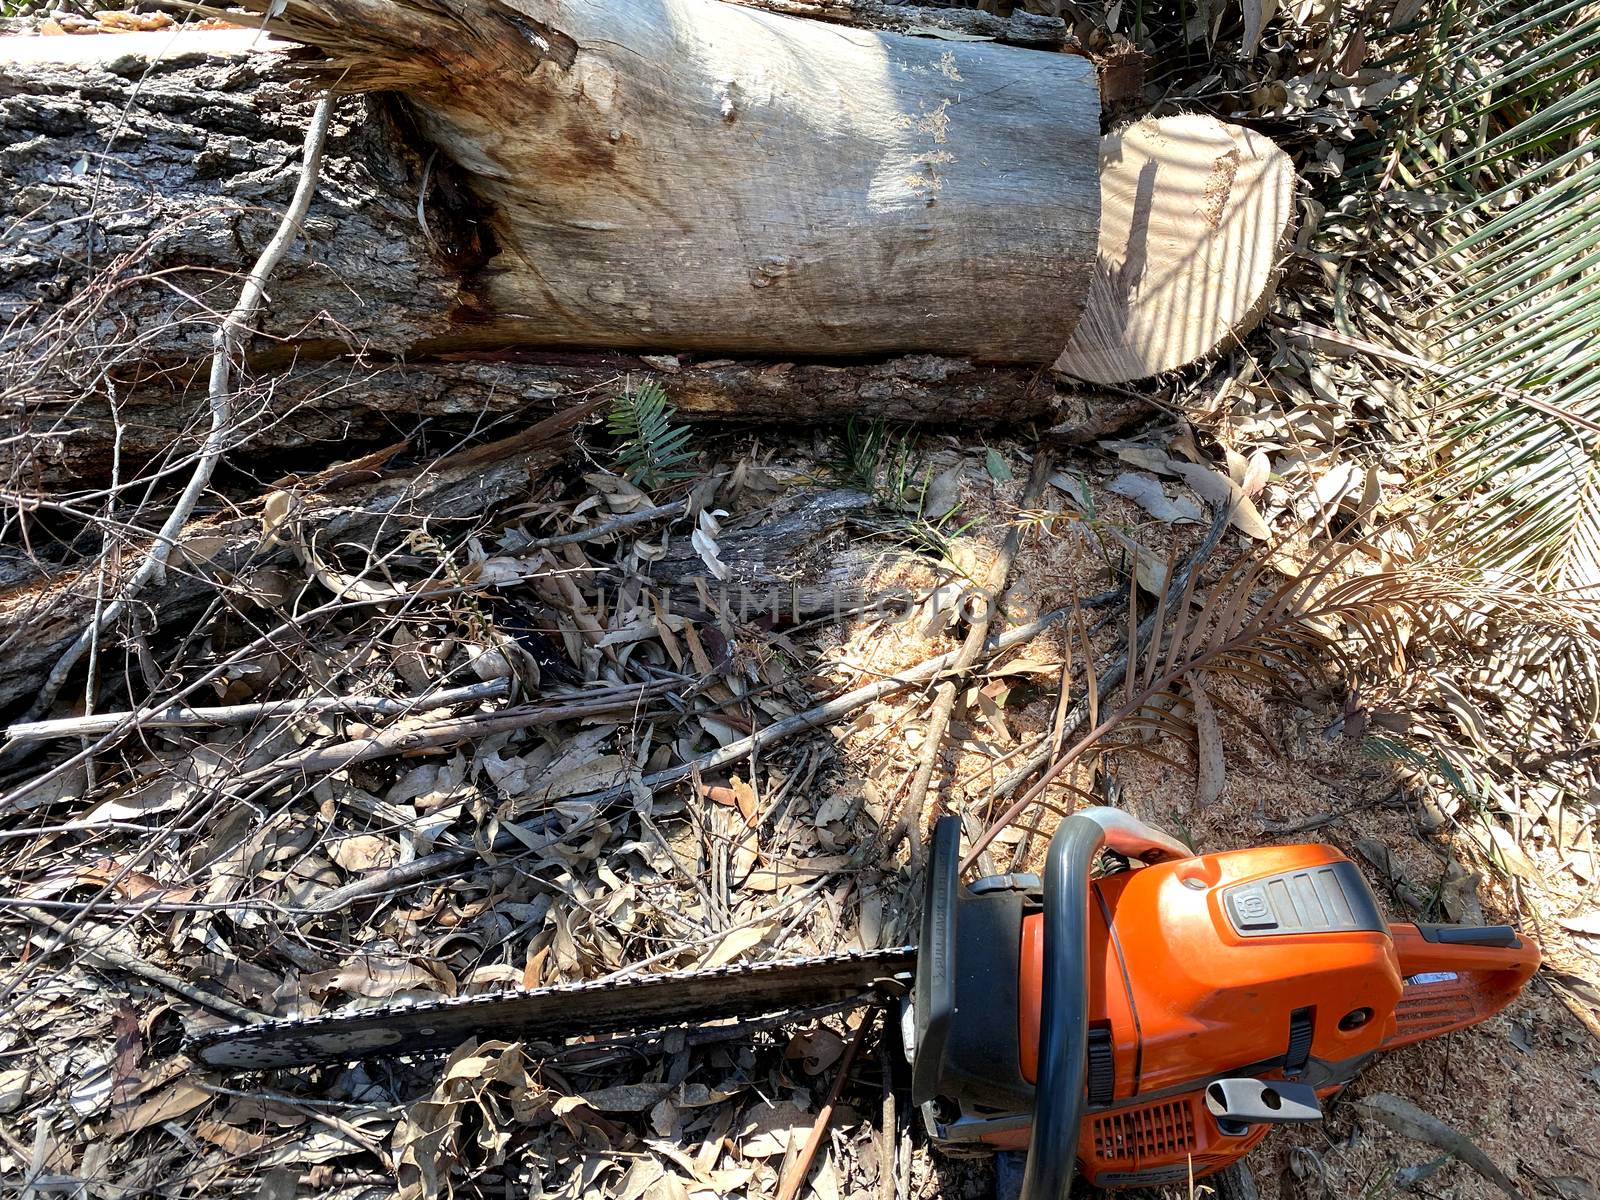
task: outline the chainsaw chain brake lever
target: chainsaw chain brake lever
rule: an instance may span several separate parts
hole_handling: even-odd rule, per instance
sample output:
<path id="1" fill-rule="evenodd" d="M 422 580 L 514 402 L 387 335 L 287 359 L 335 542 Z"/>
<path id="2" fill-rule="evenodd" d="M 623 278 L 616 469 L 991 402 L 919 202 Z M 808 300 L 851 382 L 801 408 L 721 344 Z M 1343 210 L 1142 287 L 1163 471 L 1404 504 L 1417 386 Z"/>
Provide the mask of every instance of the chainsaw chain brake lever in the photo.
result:
<path id="1" fill-rule="evenodd" d="M 1228 1136 L 1240 1136 L 1253 1125 L 1320 1121 L 1323 1116 L 1316 1090 L 1305 1084 L 1281 1080 L 1266 1080 L 1250 1077 L 1215 1079 L 1205 1090 L 1205 1106 L 1216 1120 L 1219 1130 Z"/>
<path id="2" fill-rule="evenodd" d="M 1081 810 L 1075 815 L 1093 821 L 1102 831 L 1106 847 L 1130 859 L 1136 859 L 1147 864 L 1193 857 L 1194 851 L 1163 831 L 1140 820 L 1126 811 L 1106 806 L 1096 806 Z"/>

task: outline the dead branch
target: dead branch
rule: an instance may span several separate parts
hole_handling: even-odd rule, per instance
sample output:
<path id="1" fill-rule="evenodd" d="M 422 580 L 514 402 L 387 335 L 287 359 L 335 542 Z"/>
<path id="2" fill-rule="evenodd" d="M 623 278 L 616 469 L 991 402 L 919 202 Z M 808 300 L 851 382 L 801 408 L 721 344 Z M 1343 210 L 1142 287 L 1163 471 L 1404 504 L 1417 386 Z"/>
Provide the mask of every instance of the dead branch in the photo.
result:
<path id="1" fill-rule="evenodd" d="M 856 1059 L 869 1031 L 876 1023 L 879 1007 L 875 1004 L 868 1009 L 845 1051 L 827 1098 L 819 1111 L 803 1148 L 781 1180 L 776 1200 L 794 1200 L 804 1186 L 817 1152 L 825 1136 L 834 1111 L 851 1074 Z"/>
<path id="2" fill-rule="evenodd" d="M 25 913 L 28 919 L 50 930 L 78 947 L 87 960 L 136 976 L 241 1023 L 253 1023 L 263 1019 L 261 1015 L 231 1001 L 204 991 L 168 972 L 94 937 L 96 929 L 64 923 L 38 909 L 26 908 Z"/>
<path id="3" fill-rule="evenodd" d="M 97 612 L 93 621 L 55 663 L 23 719 L 31 722 L 49 710 L 79 659 L 146 586 L 164 582 L 167 563 L 227 447 L 233 421 L 232 388 L 233 358 L 239 353 L 265 297 L 265 284 L 300 228 L 316 189 L 318 170 L 332 112 L 331 98 L 318 103 L 307 131 L 298 185 L 275 233 L 250 270 L 237 301 L 214 335 L 208 399 L 212 422 L 191 477 L 161 527 L 144 561 L 122 587 L 120 597 Z"/>
<path id="4" fill-rule="evenodd" d="M 909 833 L 912 837 L 911 861 L 914 871 L 920 863 L 922 850 L 920 825 L 928 787 L 944 748 L 944 742 L 957 697 L 964 685 L 966 675 L 982 655 L 996 611 L 1001 608 L 1009 577 L 1025 529 L 1019 520 L 1008 529 L 1000 550 L 982 584 L 982 606 L 979 612 L 969 615 L 969 629 L 947 675 L 937 686 L 916 771 L 900 817 L 880 853 L 887 857 Z M 1048 480 L 1052 458 L 1048 448 L 1038 448 L 1022 500 L 1024 511 L 1037 503 Z"/>
<path id="5" fill-rule="evenodd" d="M 30 742 L 143 730 L 210 727 L 287 716 L 345 714 L 368 716 L 401 715 L 508 696 L 510 681 L 499 679 L 402 698 L 361 695 L 319 697 L 196 708 L 180 705 L 14 724 L 4 731 L 11 742 Z"/>

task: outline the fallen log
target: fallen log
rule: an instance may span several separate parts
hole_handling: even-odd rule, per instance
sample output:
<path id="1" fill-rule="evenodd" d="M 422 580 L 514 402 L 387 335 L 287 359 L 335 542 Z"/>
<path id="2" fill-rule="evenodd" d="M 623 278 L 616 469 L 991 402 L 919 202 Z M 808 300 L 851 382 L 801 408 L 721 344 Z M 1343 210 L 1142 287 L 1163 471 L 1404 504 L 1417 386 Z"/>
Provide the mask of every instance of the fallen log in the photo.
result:
<path id="1" fill-rule="evenodd" d="M 315 52 L 296 65 L 336 92 L 400 91 L 430 144 L 464 168 L 494 244 L 462 295 L 477 336 L 505 344 L 672 349 L 769 355 L 923 352 L 979 356 L 987 361 L 1045 363 L 1063 346 L 1089 284 L 1098 224 L 1098 92 L 1092 64 L 1073 56 L 835 26 L 710 0 L 624 0 L 576 7 L 543 0 L 260 0 L 268 29 Z"/>
<path id="2" fill-rule="evenodd" d="M 977 364 L 1048 361 L 1064 342 L 1089 274 L 1097 210 L 1092 67 L 1072 56 L 852 30 L 695 0 L 686 9 L 788 52 L 790 36 L 849 47 L 847 66 L 877 46 L 890 73 L 867 92 L 834 75 L 830 111 L 815 79 L 799 100 L 745 94 L 735 145 L 724 121 L 654 163 L 664 196 L 614 200 L 615 168 L 512 171 L 479 148 L 432 141 L 420 127 L 466 118 L 434 114 L 421 99 L 342 101 L 305 233 L 280 266 L 242 373 L 240 438 L 265 455 L 391 441 L 423 420 L 545 413 L 571 396 L 653 367 L 636 357 L 592 353 L 604 345 L 738 355 L 739 362 L 685 363 L 661 378 L 685 415 L 834 419 L 857 412 L 906 421 L 987 421 L 1045 415 L 1053 389 L 1029 368 Z M 125 475 L 166 454 L 186 452 L 212 326 L 294 186 L 296 150 L 310 105 L 287 84 L 283 42 L 251 54 L 251 31 L 0 40 L 0 206 L 12 236 L 0 253 L 0 451 L 14 488 L 27 495 L 103 480 L 118 449 Z M 910 26 L 894 5 L 784 2 L 790 7 Z M 624 145 L 667 135 L 619 99 Z M 529 345 L 581 347 L 538 361 L 508 361 Z M 543 140 L 521 149 L 567 163 L 576 152 Z M 973 89 L 1003 69 L 1007 86 L 980 102 Z M 710 167 L 739 179 L 715 204 Z M 550 95 L 537 110 L 554 113 L 586 99 Z M 371 59 L 398 70 L 394 46 L 373 45 Z M 603 70 L 576 57 L 566 85 Z M 505 11 L 493 6 L 485 28 L 504 38 Z M 336 21 L 341 62 L 357 53 Z M 543 88 L 560 64 L 534 67 Z M 733 87 L 754 61 L 724 71 Z M 614 304 L 617 286 L 640 303 Z M 1036 319 L 1049 296 L 1055 316 Z"/>
<path id="3" fill-rule="evenodd" d="M 1199 113 L 1146 119 L 1106 134 L 1101 151 L 1102 220 L 1097 267 L 1087 307 L 1054 369 L 1066 376 L 1098 383 L 1133 382 L 1175 369 L 1239 342 L 1266 313 L 1292 241 L 1296 178 L 1290 157 L 1262 134 Z"/>
<path id="4" fill-rule="evenodd" d="M 1053 418 L 1056 388 L 1044 372 L 1033 368 L 976 365 L 970 360 L 921 355 L 845 364 L 715 360 L 701 363 L 613 354 L 559 355 L 502 352 L 452 356 L 446 361 L 366 364 L 347 358 L 301 364 L 283 376 L 261 376 L 239 395 L 235 445 L 248 446 L 252 460 L 281 462 L 285 469 L 304 470 L 413 433 L 424 424 L 444 433 L 482 427 L 486 420 L 537 418 L 587 396 L 606 395 L 648 378 L 661 384 L 684 420 L 754 420 L 827 424 L 857 413 L 908 424 L 1006 423 Z M 204 432 L 182 390 L 157 380 L 123 391 L 114 407 L 103 393 L 39 401 L 29 408 L 0 414 L 0 462 L 24 492 L 50 491 L 58 500 L 108 477 L 117 450 L 125 463 L 141 464 L 197 445 Z"/>

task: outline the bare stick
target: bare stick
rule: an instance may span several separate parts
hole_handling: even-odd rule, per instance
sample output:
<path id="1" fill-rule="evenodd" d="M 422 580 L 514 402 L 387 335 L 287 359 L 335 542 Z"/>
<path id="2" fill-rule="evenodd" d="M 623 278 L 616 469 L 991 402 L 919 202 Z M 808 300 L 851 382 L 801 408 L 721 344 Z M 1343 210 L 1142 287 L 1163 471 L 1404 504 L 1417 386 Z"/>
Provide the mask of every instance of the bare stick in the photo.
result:
<path id="1" fill-rule="evenodd" d="M 946 677 L 937 685 L 917 770 L 900 816 L 880 853 L 891 854 L 905 837 L 919 829 L 927 791 L 941 754 L 958 695 L 969 670 L 981 656 L 994 616 L 1001 603 L 1023 533 L 1023 522 L 1017 521 L 1009 528 L 1000 552 L 985 578 L 982 611 L 970 618 L 969 630 Z M 1043 447 L 1037 451 L 1022 501 L 1024 510 L 1038 501 L 1050 472 L 1051 453 Z M 913 870 L 920 864 L 921 839 L 913 836 L 911 853 Z"/>
<path id="2" fill-rule="evenodd" d="M 104 966 L 134 975 L 241 1023 L 254 1023 L 264 1019 L 260 1014 L 226 999 L 206 992 L 164 970 L 131 955 L 101 940 L 94 940 L 92 931 L 81 927 L 75 927 L 30 907 L 26 912 L 28 919 L 44 926 L 81 949 L 85 958 L 98 962 Z"/>
<path id="3" fill-rule="evenodd" d="M 686 514 L 688 505 L 684 500 L 669 504 L 656 506 L 621 515 L 593 526 L 564 534 L 535 540 L 522 547 L 520 552 L 595 541 L 621 531 L 662 517 Z"/>
<path id="4" fill-rule="evenodd" d="M 212 424 L 191 476 L 142 563 L 121 590 L 119 598 L 103 608 L 66 652 L 56 661 L 23 721 L 34 721 L 51 707 L 79 659 L 97 640 L 101 632 L 122 615 L 131 600 L 147 585 L 164 583 L 167 562 L 231 438 L 233 425 L 232 360 L 252 326 L 265 293 L 266 281 L 293 240 L 315 192 L 320 163 L 334 102 L 326 97 L 316 107 L 306 134 L 299 184 L 278 229 L 247 276 L 238 301 L 214 334 L 208 397 Z"/>
<path id="5" fill-rule="evenodd" d="M 5 731 L 11 742 L 27 742 L 107 734 L 122 729 L 157 729 L 192 728 L 247 723 L 263 718 L 342 712 L 372 716 L 399 715 L 507 696 L 510 681 L 501 679 L 400 698 L 365 695 L 320 697 L 198 708 L 181 705 L 14 724 Z"/>
<path id="6" fill-rule="evenodd" d="M 785 1174 L 778 1189 L 777 1200 L 795 1200 L 807 1178 L 813 1161 L 824 1137 L 836 1106 L 848 1080 L 856 1058 L 869 1030 L 875 1025 L 878 1009 L 874 1006 L 867 1012 L 845 1052 L 828 1096 L 817 1116 L 807 1140 L 789 1172 Z"/>
<path id="7" fill-rule="evenodd" d="M 361 762 L 525 728 L 634 708 L 647 698 L 670 688 L 675 681 L 613 687 L 591 698 L 581 694 L 563 702 L 514 707 L 495 712 L 451 717 L 423 727 L 396 727 L 329 746 L 312 746 L 242 774 L 231 781 L 230 789 L 235 796 L 247 796 L 251 789 L 270 787 L 289 776 L 339 770 Z"/>

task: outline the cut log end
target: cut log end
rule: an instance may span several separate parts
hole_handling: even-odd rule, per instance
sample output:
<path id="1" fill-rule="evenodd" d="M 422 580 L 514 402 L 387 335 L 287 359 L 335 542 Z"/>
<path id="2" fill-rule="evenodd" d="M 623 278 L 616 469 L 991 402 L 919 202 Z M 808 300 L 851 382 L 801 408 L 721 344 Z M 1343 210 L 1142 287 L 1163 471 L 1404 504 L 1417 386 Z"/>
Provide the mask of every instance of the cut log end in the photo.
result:
<path id="1" fill-rule="evenodd" d="M 1292 234 L 1296 177 L 1289 157 L 1264 136 L 1201 114 L 1148 119 L 1105 136 L 1101 149 L 1101 224 L 1097 265 L 1085 312 L 1055 367 L 1061 375 L 1099 383 L 1131 382 L 1184 366 L 1242 338 L 1264 315 L 1279 276 L 1279 261 Z"/>

